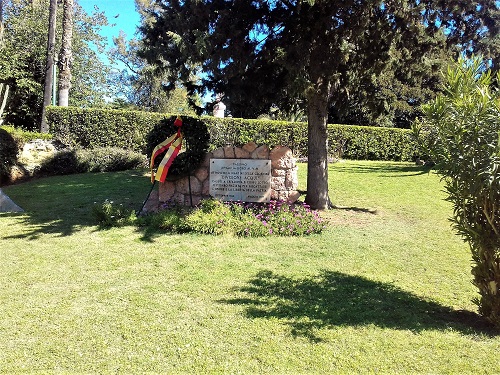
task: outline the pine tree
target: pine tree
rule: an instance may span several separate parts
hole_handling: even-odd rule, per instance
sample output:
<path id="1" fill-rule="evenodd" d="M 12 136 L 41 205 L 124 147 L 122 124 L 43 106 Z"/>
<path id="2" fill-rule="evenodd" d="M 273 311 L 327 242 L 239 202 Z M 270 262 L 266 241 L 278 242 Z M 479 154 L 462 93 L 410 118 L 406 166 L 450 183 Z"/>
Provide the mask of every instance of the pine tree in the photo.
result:
<path id="1" fill-rule="evenodd" d="M 412 75 L 411 67 L 419 64 L 430 52 L 440 48 L 474 51 L 480 47 L 475 33 L 481 32 L 485 38 L 495 30 L 499 18 L 493 15 L 497 8 L 495 0 L 484 0 L 475 2 L 418 0 L 361 1 L 301 0 L 264 1 L 260 0 L 164 0 L 157 3 L 162 7 L 148 10 L 153 21 L 143 27 L 145 49 L 142 54 L 162 71 L 169 71 L 172 84 L 180 80 L 192 91 L 208 90 L 225 94 L 225 101 L 230 103 L 234 115 L 246 105 L 252 107 L 257 100 L 269 108 L 270 104 L 287 105 L 298 97 L 304 97 L 308 116 L 308 175 L 306 200 L 314 209 L 327 209 L 330 204 L 328 193 L 328 149 L 327 124 L 330 104 L 346 96 L 346 90 L 356 90 L 356 84 L 366 85 L 395 63 L 399 75 Z M 193 81 L 193 73 L 200 69 L 207 75 L 201 83 Z"/>

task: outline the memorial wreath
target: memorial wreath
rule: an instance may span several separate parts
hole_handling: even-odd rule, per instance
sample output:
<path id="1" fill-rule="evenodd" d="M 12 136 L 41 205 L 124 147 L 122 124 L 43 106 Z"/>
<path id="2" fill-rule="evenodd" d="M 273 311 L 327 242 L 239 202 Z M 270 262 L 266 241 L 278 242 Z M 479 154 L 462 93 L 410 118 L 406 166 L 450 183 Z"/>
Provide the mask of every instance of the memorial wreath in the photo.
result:
<path id="1" fill-rule="evenodd" d="M 168 173 L 168 177 L 180 177 L 192 174 L 201 164 L 209 148 L 210 136 L 207 128 L 204 122 L 200 119 L 190 117 L 182 121 L 179 117 L 172 116 L 161 121 L 153 128 L 148 137 L 147 148 L 148 155 L 151 155 L 151 167 L 152 171 L 156 168 L 156 178 L 152 172 L 152 180 L 163 181 Z M 184 151 L 182 151 L 182 140 L 184 140 Z"/>

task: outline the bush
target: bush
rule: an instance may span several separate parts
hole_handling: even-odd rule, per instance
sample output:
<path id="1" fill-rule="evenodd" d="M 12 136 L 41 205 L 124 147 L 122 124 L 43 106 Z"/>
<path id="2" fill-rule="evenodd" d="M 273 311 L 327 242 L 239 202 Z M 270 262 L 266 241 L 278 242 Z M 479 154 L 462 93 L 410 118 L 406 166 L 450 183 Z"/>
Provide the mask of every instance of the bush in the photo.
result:
<path id="1" fill-rule="evenodd" d="M 476 58 L 470 61 L 461 60 L 447 72 L 447 82 L 442 94 L 424 108 L 426 126 L 432 130 L 432 142 L 428 151 L 434 161 L 439 172 L 443 177 L 449 201 L 453 203 L 453 215 L 452 220 L 455 230 L 469 243 L 472 254 L 474 283 L 479 290 L 480 298 L 475 301 L 478 305 L 480 313 L 500 329 L 500 95 L 498 90 L 493 88 L 500 83 L 500 73 L 494 82 L 489 71 L 485 71 L 483 63 Z"/>
<path id="2" fill-rule="evenodd" d="M 106 200 L 101 204 L 96 204 L 93 206 L 92 213 L 99 226 L 106 228 L 115 227 L 134 224 L 136 220 L 136 216 L 134 210 L 126 210 L 121 204 L 117 205 L 112 201 Z"/>
<path id="3" fill-rule="evenodd" d="M 284 202 L 274 201 L 267 203 L 252 203 L 246 204 L 239 202 L 228 202 L 224 203 L 217 200 L 204 200 L 199 207 L 186 217 L 186 224 L 192 230 L 200 233 L 215 234 L 232 234 L 244 237 L 257 237 L 271 235 L 300 236 L 317 233 L 321 233 L 324 228 L 324 224 L 317 211 L 311 211 L 307 205 L 296 204 L 292 205 Z"/>
<path id="4" fill-rule="evenodd" d="M 0 128 L 0 185 L 10 180 L 11 170 L 13 166 L 17 163 L 17 157 L 19 149 L 18 144 L 14 138 L 6 129 Z"/>
<path id="5" fill-rule="evenodd" d="M 133 111 L 123 111 L 104 109 L 88 109 L 65 107 L 48 107 L 47 116 L 50 128 L 56 137 L 66 144 L 83 148 L 110 147 L 110 146 L 128 149 L 143 153 L 149 156 L 148 137 L 162 120 L 172 116 L 163 114 Z M 239 146 L 252 141 L 260 145 L 266 144 L 271 147 L 281 145 L 289 147 L 297 157 L 307 157 L 307 123 L 264 120 L 251 120 L 230 118 L 200 117 L 182 116 L 185 123 L 203 121 L 209 132 L 211 150 L 228 144 Z M 407 129 L 388 128 L 342 125 L 328 125 L 330 156 L 354 159 L 409 161 L 414 160 L 417 147 L 411 131 Z"/>
<path id="6" fill-rule="evenodd" d="M 68 149 L 60 151 L 44 161 L 36 172 L 37 175 L 63 175 L 76 173 L 93 172 L 111 172 L 120 171 L 144 167 L 147 165 L 147 160 L 142 154 L 113 147 L 106 147 L 87 150 Z"/>
<path id="7" fill-rule="evenodd" d="M 28 131 L 18 128 L 11 126 L 1 126 L 0 128 L 5 130 L 12 135 L 20 147 L 24 144 L 37 139 L 48 140 L 54 139 L 52 134 L 35 132 L 33 131 Z"/>
<path id="8" fill-rule="evenodd" d="M 77 146 L 81 148 L 115 147 L 132 150 L 138 152 L 145 153 L 146 147 L 147 135 L 154 125 L 163 119 L 165 115 L 156 113 L 133 111 L 127 111 L 92 108 L 88 109 L 71 107 L 47 107 L 47 119 L 50 128 L 50 132 L 66 145 L 73 147 Z"/>

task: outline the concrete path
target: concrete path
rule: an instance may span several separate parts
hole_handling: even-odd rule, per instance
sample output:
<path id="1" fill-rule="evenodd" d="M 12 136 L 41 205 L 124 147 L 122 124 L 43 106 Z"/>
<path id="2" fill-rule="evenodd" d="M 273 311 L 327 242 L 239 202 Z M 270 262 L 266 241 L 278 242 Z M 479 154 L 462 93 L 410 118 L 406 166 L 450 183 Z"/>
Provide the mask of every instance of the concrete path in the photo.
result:
<path id="1" fill-rule="evenodd" d="M 24 212 L 24 210 L 13 202 L 5 193 L 4 194 L 1 188 L 0 190 L 0 212 Z"/>

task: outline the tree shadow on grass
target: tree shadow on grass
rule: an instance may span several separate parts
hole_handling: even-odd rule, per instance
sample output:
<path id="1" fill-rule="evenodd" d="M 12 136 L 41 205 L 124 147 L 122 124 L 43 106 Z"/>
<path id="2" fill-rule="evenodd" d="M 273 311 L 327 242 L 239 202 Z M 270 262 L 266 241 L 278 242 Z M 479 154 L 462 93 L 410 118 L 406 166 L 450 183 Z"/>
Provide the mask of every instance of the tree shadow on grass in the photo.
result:
<path id="1" fill-rule="evenodd" d="M 335 173 L 378 173 L 382 177 L 408 177 L 422 175 L 430 173 L 433 168 L 428 166 L 408 165 L 400 165 L 380 163 L 375 165 L 353 165 L 343 166 L 339 168 L 335 168 Z"/>
<path id="2" fill-rule="evenodd" d="M 324 271 L 318 275 L 301 279 L 278 275 L 270 271 L 261 271 L 240 290 L 248 294 L 248 298 L 230 299 L 221 302 L 246 306 L 246 315 L 250 318 L 280 319 L 290 325 L 293 335 L 306 337 L 313 341 L 322 341 L 316 333 L 319 329 L 337 326 L 356 326 L 372 324 L 381 327 L 415 331 L 453 329 L 469 335 L 483 334 L 493 337 L 499 333 L 477 314 L 466 311 L 456 311 L 402 290 L 392 285 L 373 281 L 362 277 L 348 275 L 336 272 Z"/>
<path id="3" fill-rule="evenodd" d="M 63 236 L 69 236 L 77 232 L 84 227 L 95 226 L 96 222 L 92 214 L 92 208 L 94 204 L 101 204 L 107 199 L 119 204 L 132 211 L 138 209 L 148 189 L 149 180 L 145 178 L 143 171 L 126 171 L 122 172 L 102 173 L 88 173 L 42 178 L 7 187 L 5 192 L 26 211 L 18 214 L 1 214 L 0 219 L 3 216 L 16 217 L 25 230 L 21 233 L 14 234 L 2 238 L 6 239 L 13 238 L 36 239 L 42 235 L 49 234 Z"/>

